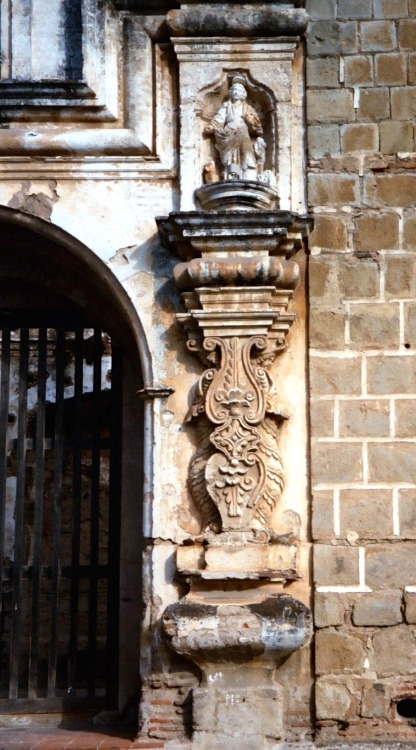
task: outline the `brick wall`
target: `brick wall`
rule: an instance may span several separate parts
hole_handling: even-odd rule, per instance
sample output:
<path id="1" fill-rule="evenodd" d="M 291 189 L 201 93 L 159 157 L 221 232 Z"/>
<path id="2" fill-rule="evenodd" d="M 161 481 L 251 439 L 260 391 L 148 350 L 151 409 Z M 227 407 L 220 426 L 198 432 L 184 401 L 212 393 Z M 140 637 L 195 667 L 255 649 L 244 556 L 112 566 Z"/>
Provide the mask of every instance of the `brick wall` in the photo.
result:
<path id="1" fill-rule="evenodd" d="M 314 560 L 316 637 L 316 713 L 321 740 L 375 738 L 415 738 L 416 729 L 396 712 L 397 700 L 416 697 L 416 213 L 416 159 L 414 140 L 414 119 L 416 111 L 416 0 L 308 0 L 307 7 L 310 17 L 307 70 L 308 100 L 309 202 L 316 219 L 311 239 L 310 288 L 310 357 Z"/>

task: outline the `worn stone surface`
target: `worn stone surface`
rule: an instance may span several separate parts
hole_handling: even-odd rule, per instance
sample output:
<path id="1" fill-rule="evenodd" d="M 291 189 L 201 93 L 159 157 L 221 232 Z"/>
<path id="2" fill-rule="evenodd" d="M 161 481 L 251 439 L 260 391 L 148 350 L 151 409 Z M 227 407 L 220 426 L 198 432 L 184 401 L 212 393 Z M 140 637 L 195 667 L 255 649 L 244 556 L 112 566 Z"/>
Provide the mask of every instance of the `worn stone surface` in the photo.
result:
<path id="1" fill-rule="evenodd" d="M 340 403 L 340 423 L 339 428 L 341 437 L 351 437 L 360 435 L 365 436 L 377 436 L 381 437 L 390 435 L 390 406 L 388 402 L 384 400 L 357 400 L 348 402 L 344 401 Z"/>
<path id="2" fill-rule="evenodd" d="M 364 657 L 365 651 L 363 642 L 359 637 L 350 635 L 340 631 L 326 629 L 317 631 L 315 638 L 316 644 L 316 670 L 318 675 L 327 674 L 361 674 L 363 670 Z"/>
<path id="3" fill-rule="evenodd" d="M 403 621 L 402 610 L 402 591 L 390 591 L 386 592 L 373 594 L 362 594 L 358 596 L 353 606 L 352 613 L 352 619 L 355 626 L 372 626 L 376 627 L 397 625 Z"/>
<path id="4" fill-rule="evenodd" d="M 313 409 L 312 430 L 312 532 L 315 543 L 316 613 L 318 668 L 317 712 L 318 744 L 323 747 L 351 742 L 359 747 L 366 743 L 383 748 L 400 741 L 414 743 L 414 728 L 394 711 L 398 695 L 414 695 L 414 638 L 411 627 L 416 621 L 412 599 L 415 582 L 414 552 L 415 526 L 414 453 L 416 430 L 413 405 L 415 399 L 416 295 L 414 259 L 416 230 L 414 169 L 416 88 L 415 20 L 416 2 L 403 0 L 374 0 L 370 2 L 341 1 L 326 5 L 319 16 L 319 3 L 309 3 L 314 13 L 309 54 L 316 72 L 322 63 L 322 78 L 309 86 L 307 114 L 310 134 L 309 170 L 310 200 L 317 222 L 311 245 L 310 297 L 312 310 L 310 378 Z M 361 636 L 366 649 L 351 675 L 340 669 L 340 657 L 325 660 L 319 637 L 330 632 L 339 640 Z M 325 80 L 323 62 L 330 59 L 334 77 Z M 356 565 L 347 565 L 348 555 L 339 549 L 356 553 Z M 340 63 L 339 82 L 335 83 L 335 60 Z M 332 561 L 344 553 L 343 567 Z M 346 92 L 352 94 L 353 117 Z M 326 93 L 330 111 L 323 111 Z M 349 713 L 350 698 L 355 708 Z M 344 99 L 345 113 L 339 112 Z"/>
<path id="5" fill-rule="evenodd" d="M 314 574 L 316 585 L 339 585 L 351 583 L 358 584 L 359 576 L 358 564 L 359 554 L 358 549 L 349 547 L 333 546 L 321 544 L 315 546 L 314 551 Z"/>
<path id="6" fill-rule="evenodd" d="M 391 545 L 379 545 L 369 546 L 366 550 L 366 582 L 371 588 L 378 589 L 402 588 L 409 585 L 416 585 L 416 562 L 413 555 L 414 545 L 410 542 L 401 542 Z"/>
<path id="7" fill-rule="evenodd" d="M 334 534 L 334 506 L 333 493 L 328 491 L 315 491 L 313 494 L 312 519 L 312 538 L 315 540 L 329 540 L 333 538 Z"/>
<path id="8" fill-rule="evenodd" d="M 387 686 L 380 682 L 376 682 L 370 687 L 365 687 L 363 691 L 361 706 L 361 710 L 362 716 L 369 718 L 377 718 L 385 720 L 388 720 L 389 716 L 389 711 L 391 699 L 391 692 Z"/>
<path id="9" fill-rule="evenodd" d="M 375 670 L 380 677 L 384 677 L 392 675 L 414 674 L 416 671 L 415 657 L 416 653 L 416 638 L 410 627 L 406 625 L 398 625 L 390 628 L 383 629 L 375 633 L 372 639 L 374 658 L 374 666 Z"/>
<path id="10" fill-rule="evenodd" d="M 332 626 L 339 626 L 344 624 L 346 609 L 345 604 L 341 596 L 337 594 L 323 594 L 317 593 L 315 597 L 314 618 L 315 626 L 319 628 L 324 628 Z"/>
<path id="11" fill-rule="evenodd" d="M 334 719 L 340 721 L 346 721 L 354 716 L 355 710 L 355 703 L 352 695 L 347 686 L 334 683 L 330 683 L 320 679 L 316 685 L 316 710 L 318 719 Z"/>
<path id="12" fill-rule="evenodd" d="M 340 530 L 343 537 L 347 537 L 348 533 L 355 532 L 359 538 L 381 539 L 392 536 L 393 529 L 392 495 L 390 490 L 374 490 L 366 489 L 340 490 Z"/>

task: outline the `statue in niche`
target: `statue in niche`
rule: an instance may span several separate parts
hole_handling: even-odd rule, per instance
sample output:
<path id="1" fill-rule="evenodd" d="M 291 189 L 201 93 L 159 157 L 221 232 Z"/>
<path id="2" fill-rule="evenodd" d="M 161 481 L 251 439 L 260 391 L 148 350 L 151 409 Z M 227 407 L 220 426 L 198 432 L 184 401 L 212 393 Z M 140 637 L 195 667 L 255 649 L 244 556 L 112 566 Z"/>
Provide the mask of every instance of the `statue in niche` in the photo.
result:
<path id="1" fill-rule="evenodd" d="M 263 137 L 263 128 L 259 116 L 253 107 L 247 103 L 247 91 L 245 87 L 245 79 L 241 76 L 234 76 L 227 98 L 205 129 L 205 134 L 214 134 L 215 143 L 221 159 L 223 180 L 244 180 L 263 181 L 270 184 L 272 178 L 264 172 L 265 157 L 267 145 Z M 212 167 L 205 165 L 205 176 L 212 173 Z"/>

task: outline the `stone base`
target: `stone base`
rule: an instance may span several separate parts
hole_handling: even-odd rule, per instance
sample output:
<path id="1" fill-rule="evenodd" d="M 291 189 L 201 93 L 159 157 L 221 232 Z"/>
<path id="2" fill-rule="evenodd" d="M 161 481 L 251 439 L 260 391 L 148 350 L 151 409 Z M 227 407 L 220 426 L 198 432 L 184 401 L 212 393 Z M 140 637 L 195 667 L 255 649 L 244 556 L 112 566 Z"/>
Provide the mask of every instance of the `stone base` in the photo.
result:
<path id="1" fill-rule="evenodd" d="M 217 734 L 229 738 L 230 742 L 238 739 L 240 743 L 250 741 L 249 747 L 255 739 L 258 747 L 262 747 L 261 741 L 265 738 L 278 740 L 282 733 L 282 696 L 280 686 L 254 688 L 252 687 L 245 688 L 225 687 L 195 688 L 192 693 L 193 707 L 193 720 L 194 732 L 210 734 L 213 740 Z"/>
<path id="2" fill-rule="evenodd" d="M 252 180 L 225 180 L 205 185 L 196 191 L 195 194 L 203 210 L 210 211 L 243 211 L 262 210 L 269 211 L 279 208 L 279 197 L 277 191 L 263 183 Z"/>
<path id="3" fill-rule="evenodd" d="M 195 545 L 178 547 L 177 552 L 177 567 L 179 572 L 188 576 L 194 576 L 207 580 L 226 580 L 231 579 L 258 580 L 265 579 L 279 582 L 298 579 L 297 568 L 297 549 L 295 545 L 272 544 L 258 544 L 251 544 Z"/>

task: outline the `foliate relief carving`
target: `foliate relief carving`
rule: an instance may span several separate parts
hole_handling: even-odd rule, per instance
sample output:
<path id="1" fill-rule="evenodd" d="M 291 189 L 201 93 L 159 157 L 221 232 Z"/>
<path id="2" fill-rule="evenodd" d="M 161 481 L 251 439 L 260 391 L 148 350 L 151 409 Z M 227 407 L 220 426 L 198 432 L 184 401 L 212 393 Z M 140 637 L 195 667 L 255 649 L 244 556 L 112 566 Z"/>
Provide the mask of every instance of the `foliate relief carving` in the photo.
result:
<path id="1" fill-rule="evenodd" d="M 207 337 L 203 346 L 208 352 L 221 354 L 219 368 L 209 368 L 203 374 L 198 384 L 196 397 L 188 415 L 188 420 L 198 419 L 198 432 L 199 446 L 191 461 L 189 473 L 189 484 L 192 497 L 202 516 L 204 525 L 216 532 L 268 528 L 271 515 L 284 487 L 284 471 L 278 445 L 279 424 L 288 417 L 278 399 L 276 390 L 269 373 L 260 363 L 262 354 L 267 348 L 266 336 L 252 336 L 247 338 L 229 337 Z"/>
<path id="2" fill-rule="evenodd" d="M 221 167 L 212 160 L 208 161 L 204 167 L 204 181 L 208 184 L 219 180 L 248 181 L 257 181 L 274 188 L 276 184 L 276 178 L 271 170 L 265 170 L 267 144 L 264 135 L 262 122 L 257 111 L 247 100 L 247 91 L 245 77 L 237 74 L 232 80 L 228 94 L 219 109 L 204 130 L 205 135 L 213 136 Z"/>

